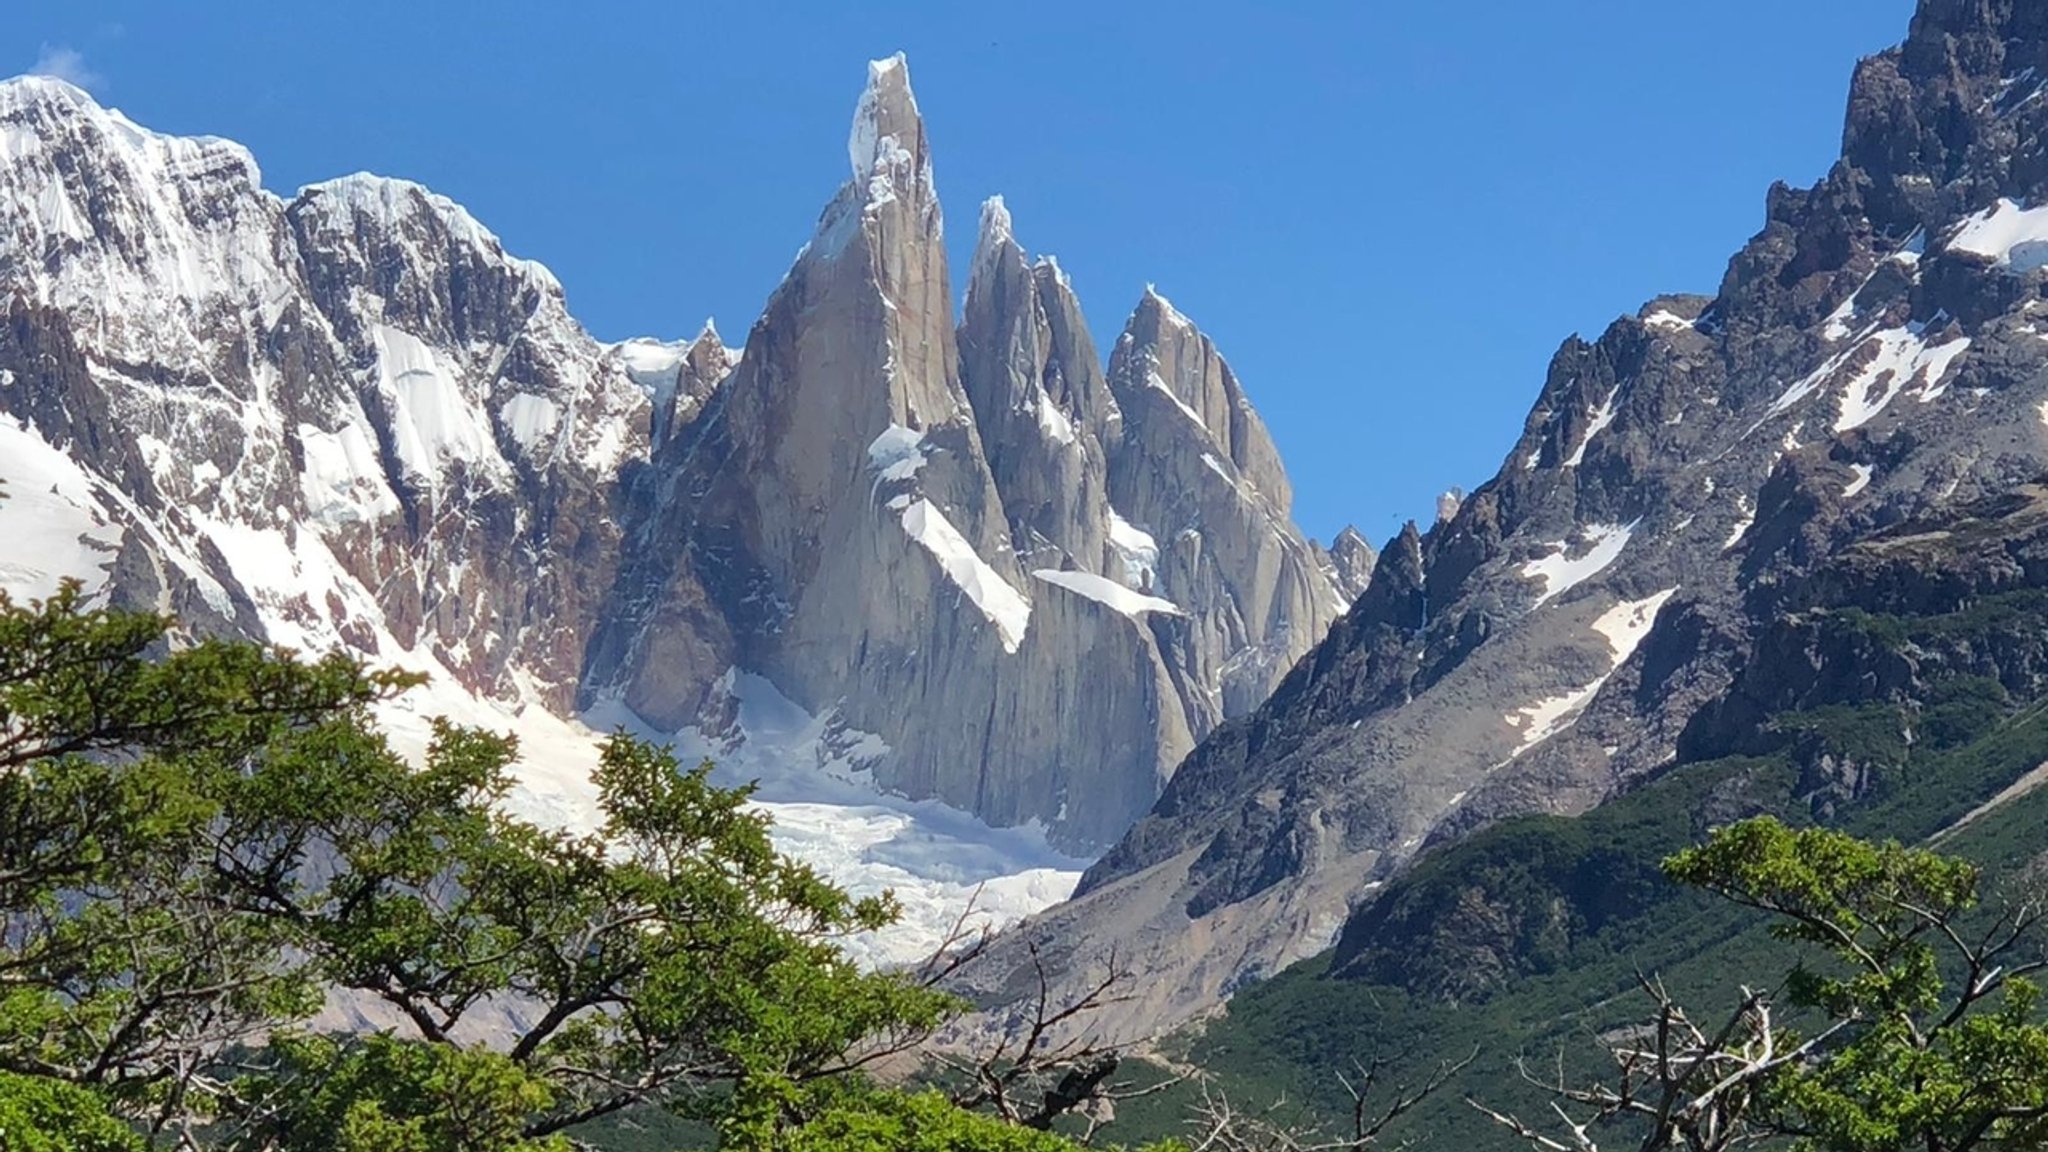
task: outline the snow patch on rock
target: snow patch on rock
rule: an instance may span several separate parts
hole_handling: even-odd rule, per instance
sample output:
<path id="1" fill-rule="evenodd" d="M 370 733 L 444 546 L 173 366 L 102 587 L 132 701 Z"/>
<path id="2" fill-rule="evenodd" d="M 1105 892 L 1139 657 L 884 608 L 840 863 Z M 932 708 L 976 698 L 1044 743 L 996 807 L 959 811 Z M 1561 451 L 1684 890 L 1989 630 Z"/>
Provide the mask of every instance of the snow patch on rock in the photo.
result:
<path id="1" fill-rule="evenodd" d="M 1598 524 L 1585 526 L 1572 538 L 1547 544 L 1548 554 L 1525 563 L 1520 571 L 1524 577 L 1542 581 L 1544 588 L 1532 608 L 1538 607 L 1598 574 L 1618 559 L 1639 523 L 1640 519 L 1626 525 Z"/>
<path id="2" fill-rule="evenodd" d="M 554 433 L 561 423 L 562 413 L 558 405 L 546 397 L 524 392 L 513 395 L 500 409 L 500 415 L 507 432 L 524 451 L 531 454 Z"/>
<path id="3" fill-rule="evenodd" d="M 1605 639 L 1609 648 L 1609 670 L 1588 684 L 1529 704 L 1503 717 L 1507 724 L 1521 733 L 1519 743 L 1506 759 L 1493 767 L 1502 767 L 1573 724 L 1611 676 L 1613 671 L 1629 659 L 1652 628 L 1659 609 L 1678 591 L 1673 587 L 1636 601 L 1622 601 L 1593 620 L 1591 628 Z"/>
<path id="4" fill-rule="evenodd" d="M 1746 497 L 1738 498 L 1739 518 L 1732 526 L 1721 550 L 1724 553 L 1736 547 L 1756 521 L 1754 509 Z"/>
<path id="5" fill-rule="evenodd" d="M 1970 348 L 1970 338 L 1961 336 L 1940 345 L 1928 345 L 1925 337 L 1926 325 L 1915 321 L 1904 326 L 1883 330 L 1827 358 L 1818 368 L 1786 388 L 1768 410 L 1765 420 L 1783 413 L 1819 389 L 1836 381 L 1851 364 L 1860 364 L 1842 386 L 1835 432 L 1849 431 L 1869 422 L 1909 387 L 1919 382 L 1922 402 L 1936 400 L 1946 389 L 1945 376 L 1955 360 Z"/>
<path id="6" fill-rule="evenodd" d="M 1852 292 L 1824 321 L 1823 336 L 1826 341 L 1833 342 L 1845 339 L 1853 333 L 1849 323 L 1856 318 L 1858 309 L 1856 292 Z"/>
<path id="7" fill-rule="evenodd" d="M 1867 488 L 1874 476 L 1874 467 L 1864 464 L 1853 464 L 1850 466 L 1853 474 L 1851 480 L 1846 483 L 1842 491 L 1843 499 L 1852 498 Z"/>
<path id="8" fill-rule="evenodd" d="M 399 503 L 383 472 L 381 455 L 370 433 L 362 423 L 351 422 L 330 433 L 308 423 L 296 428 L 305 466 L 300 478 L 301 493 L 311 518 L 325 524 L 373 522 L 399 510 Z"/>
<path id="9" fill-rule="evenodd" d="M 1206 433 L 1207 427 L 1201 416 L 1186 400 L 1182 399 L 1156 371 L 1151 371 L 1146 374 L 1145 382 L 1148 387 L 1157 391 L 1169 399 L 1182 414 Z"/>
<path id="10" fill-rule="evenodd" d="M 1849 338 L 1856 330 L 1850 325 L 1859 318 L 1860 310 L 1857 300 L 1876 274 L 1875 269 L 1824 319 L 1823 338 L 1830 343 Z M 1901 248 L 1888 255 L 1881 263 L 1896 263 L 1911 268 L 1915 267 L 1924 253 L 1926 240 L 1924 231 L 1916 229 Z"/>
<path id="11" fill-rule="evenodd" d="M 1072 445 L 1076 438 L 1072 420 L 1041 386 L 1036 392 L 1035 398 L 1037 419 L 1042 433 L 1050 440 L 1061 445 Z"/>
<path id="12" fill-rule="evenodd" d="M 1593 412 L 1591 421 L 1584 435 L 1573 452 L 1564 462 L 1563 467 L 1576 467 L 1582 463 L 1587 450 L 1596 436 L 1610 426 L 1615 416 L 1615 402 L 1622 387 L 1618 384 L 1598 409 Z"/>
<path id="13" fill-rule="evenodd" d="M 1542 699 L 1518 709 L 1504 717 L 1505 722 L 1520 733 L 1520 740 L 1506 759 L 1492 767 L 1499 769 L 1573 724 L 1605 681 L 1603 677 L 1584 687 Z"/>
<path id="14" fill-rule="evenodd" d="M 1592 629 L 1608 641 L 1614 666 L 1618 667 L 1629 659 L 1650 630 L 1659 611 L 1678 589 L 1673 587 L 1638 600 L 1621 602 L 1593 621 Z"/>
<path id="15" fill-rule="evenodd" d="M 997 629 L 1005 651 L 1016 653 L 1028 627 L 1030 603 L 980 556 L 937 507 L 923 499 L 916 499 L 903 509 L 900 520 L 906 533 L 936 559 L 947 577 Z"/>
<path id="16" fill-rule="evenodd" d="M 395 450 L 408 473 L 424 480 L 429 488 L 437 490 L 448 466 L 458 462 L 472 466 L 487 476 L 506 471 L 484 414 L 464 396 L 456 375 L 431 346 L 411 334 L 389 325 L 376 325 L 371 331 L 377 354 L 376 387 L 393 407 L 392 430 Z"/>
<path id="17" fill-rule="evenodd" d="M 1943 344 L 1929 347 L 1924 338 L 1924 326 L 1917 323 L 1877 333 L 1877 353 L 1844 387 L 1834 428 L 1838 433 L 1866 425 L 1914 382 L 1922 382 L 1922 402 L 1938 398 L 1946 388 L 1945 377 L 1952 362 L 1969 348 L 1971 340 L 1962 336 Z"/>
<path id="18" fill-rule="evenodd" d="M 1122 564 L 1125 586 L 1141 591 L 1152 587 L 1155 581 L 1159 557 L 1159 547 L 1154 537 L 1129 522 L 1112 507 L 1109 511 L 1108 541 Z"/>
<path id="19" fill-rule="evenodd" d="M 1032 572 L 1033 577 L 1099 603 L 1134 619 L 1153 612 L 1182 615 L 1182 610 L 1171 601 L 1137 592 L 1105 577 L 1086 572 L 1051 569 L 1039 569 Z"/>
<path id="20" fill-rule="evenodd" d="M 20 602 L 52 596 L 66 577 L 79 579 L 89 594 L 102 588 L 125 533 L 113 522 L 93 480 L 66 453 L 49 444 L 27 426 L 0 417 L 0 539 L 6 542 L 0 553 L 0 588 Z"/>
<path id="21" fill-rule="evenodd" d="M 879 480 L 886 482 L 906 481 L 915 476 L 928 462 L 927 445 L 922 433 L 897 424 L 892 423 L 872 440 L 866 451 L 871 466 L 877 470 Z"/>
<path id="22" fill-rule="evenodd" d="M 2014 275 L 2024 275 L 2048 265 L 2048 205 L 2028 208 L 2009 198 L 2001 198 L 1990 207 L 1966 219 L 1947 244 L 1948 250 L 1990 258 L 1998 268 Z"/>

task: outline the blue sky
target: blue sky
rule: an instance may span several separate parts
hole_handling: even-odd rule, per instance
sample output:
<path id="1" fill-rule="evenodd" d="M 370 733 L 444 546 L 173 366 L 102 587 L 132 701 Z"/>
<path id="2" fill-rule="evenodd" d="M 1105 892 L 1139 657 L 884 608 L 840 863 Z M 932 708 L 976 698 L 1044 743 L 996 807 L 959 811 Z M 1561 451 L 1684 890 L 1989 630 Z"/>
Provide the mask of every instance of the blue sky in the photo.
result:
<path id="1" fill-rule="evenodd" d="M 734 339 L 746 330 L 846 171 L 845 131 L 870 58 L 905 49 L 933 141 L 956 268 L 964 268 L 980 200 L 1003 192 L 1027 248 L 1060 255 L 1105 350 L 1148 281 L 1215 336 L 1275 432 L 1295 482 L 1297 519 L 1322 539 L 1352 521 L 1376 540 L 1429 511 L 1438 490 L 1488 479 L 1516 436 L 1555 347 L 1664 291 L 1713 291 L 1733 250 L 1759 226 L 1769 181 L 1812 182 L 1835 156 L 1852 62 L 1903 38 L 1911 0 L 1727 0 L 1698 6 L 1623 0 L 1473 0 L 1453 5 L 1354 0 L 1255 6 L 1172 0 L 960 4 L 390 3 L 95 3 L 90 0 L 14 0 L 0 37 L 0 71 L 66 71 L 139 121 L 158 130 L 228 136 L 251 146 L 275 191 L 361 169 L 420 180 L 466 204 L 515 251 L 554 268 L 578 316 L 600 337 L 689 335 L 708 314 Z"/>

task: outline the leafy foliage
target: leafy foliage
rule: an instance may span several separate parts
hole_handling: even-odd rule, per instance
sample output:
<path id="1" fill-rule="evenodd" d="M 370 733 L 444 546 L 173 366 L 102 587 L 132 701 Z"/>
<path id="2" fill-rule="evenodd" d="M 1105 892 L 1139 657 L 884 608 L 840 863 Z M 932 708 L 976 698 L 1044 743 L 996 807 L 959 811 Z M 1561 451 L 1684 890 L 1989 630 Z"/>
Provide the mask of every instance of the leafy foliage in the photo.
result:
<path id="1" fill-rule="evenodd" d="M 117 1150 L 164 1138 L 188 1147 L 357 1152 L 558 1152 L 594 1120 L 650 1106 L 711 1126 L 727 1149 L 824 1148 L 843 1138 L 878 1147 L 1025 1150 L 1071 1146 L 1058 1137 L 971 1115 L 942 1100 L 868 1088 L 860 1070 L 920 1040 L 957 1010 L 955 1002 L 908 975 L 862 971 L 840 947 L 846 934 L 885 928 L 898 913 L 890 897 L 856 899 L 776 851 L 747 790 L 716 787 L 707 765 L 683 772 L 669 751 L 617 734 L 593 768 L 603 826 L 587 835 L 534 825 L 505 812 L 517 747 L 509 738 L 439 723 L 423 764 L 408 765 L 373 726 L 370 707 L 413 682 L 339 657 L 307 662 L 289 652 L 217 641 L 161 652 L 168 619 L 86 606 L 74 584 L 42 604 L 0 603 L 0 1087 L 1 1148 Z M 294 1030 L 335 992 L 389 1015 L 383 1034 L 324 1036 Z"/>
<path id="2" fill-rule="evenodd" d="M 146 660 L 169 623 L 158 616 L 87 609 L 71 584 L 43 604 L 19 608 L 0 595 L 0 1067 L 95 1086 L 127 1108 L 164 1118 L 183 1110 L 203 1068 L 228 1048 L 318 1003 L 309 971 L 283 959 L 292 934 L 282 921 L 243 912 L 219 852 L 238 820 L 238 797 L 220 781 L 274 775 L 306 740 L 361 722 L 369 704 L 410 682 L 336 657 L 311 664 L 251 645 L 209 642 Z M 262 867 L 268 846 L 250 842 L 247 864 Z"/>
<path id="3" fill-rule="evenodd" d="M 848 1093 L 785 1136 L 779 1152 L 1069 1152 L 1078 1146 L 1052 1133 L 1008 1124 L 996 1118 L 959 1109 L 937 1092 L 907 1093 Z M 1186 1152 L 1176 1141 L 1148 1145 L 1144 1152 Z"/>
<path id="4" fill-rule="evenodd" d="M 8 1152 L 140 1152 L 144 1145 L 140 1135 L 107 1112 L 104 1101 L 91 1091 L 50 1079 L 0 1072 L 0 1148 Z"/>
<path id="5" fill-rule="evenodd" d="M 1766 1123 L 1775 1130 L 1804 1135 L 1809 1146 L 1831 1152 L 1871 1152 L 1910 1146 L 1938 1151 L 1993 1147 L 2038 1147 L 2048 1134 L 2048 1031 L 2037 1010 L 2038 988 L 2026 975 L 2048 966 L 2033 935 L 2041 914 L 2032 900 L 1971 926 L 1966 917 L 1978 905 L 1981 869 L 1969 861 L 1891 842 L 1869 843 L 1826 829 L 1795 830 L 1762 818 L 1727 828 L 1704 845 L 1678 854 L 1666 866 L 1673 878 L 1769 913 L 1777 936 L 1819 947 L 1833 963 L 1823 970 L 1800 964 L 1787 983 L 1792 1001 L 1837 1024 L 1839 1039 L 1771 1078 L 1774 1114 Z M 1954 988 L 1942 977 L 1943 952 L 1962 977 Z"/>
<path id="6" fill-rule="evenodd" d="M 276 1064 L 263 1085 L 288 1102 L 268 1114 L 256 1135 L 260 1146 L 283 1152 L 460 1152 L 484 1148 L 506 1152 L 567 1152 L 568 1142 L 557 1135 L 529 1141 L 523 1133 L 530 1116 L 551 1106 L 553 1089 L 513 1061 L 488 1050 L 399 1041 L 387 1035 L 373 1035 L 356 1044 L 322 1037 L 283 1037 L 270 1047 Z"/>

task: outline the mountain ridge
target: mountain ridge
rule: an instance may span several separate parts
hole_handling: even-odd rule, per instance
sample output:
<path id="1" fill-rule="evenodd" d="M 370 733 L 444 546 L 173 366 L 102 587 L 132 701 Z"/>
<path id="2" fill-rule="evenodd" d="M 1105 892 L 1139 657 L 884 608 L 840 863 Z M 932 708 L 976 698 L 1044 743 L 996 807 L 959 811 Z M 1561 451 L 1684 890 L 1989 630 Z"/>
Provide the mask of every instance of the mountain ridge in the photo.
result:
<path id="1" fill-rule="evenodd" d="M 416 183 L 357 173 L 278 195 L 262 188 L 254 156 L 232 142 L 154 134 L 64 82 L 38 77 L 0 83 L 0 380 L 17 460 L 0 522 L 39 532 L 37 550 L 4 570 L 16 594 L 47 594 L 62 566 L 83 566 L 95 593 L 177 613 L 188 628 L 421 665 L 481 707 L 632 718 L 730 750 L 750 740 L 736 683 L 760 675 L 820 728 L 815 765 L 871 776 L 887 793 L 940 800 L 998 825 L 1040 826 L 1070 851 L 1106 842 L 1148 805 L 1179 756 L 1223 716 L 1248 708 L 1339 611 L 1346 572 L 1288 521 L 1277 455 L 1220 447 L 1247 418 L 1138 445 L 1146 419 L 1124 418 L 1065 275 L 1047 258 L 974 320 L 954 308 L 929 145 L 901 55 L 872 63 L 848 138 L 850 174 L 742 346 L 729 348 L 710 324 L 694 341 L 596 341 L 577 323 L 553 274 L 513 254 L 464 208 Z M 1212 346 L 1190 328 L 1121 341 L 1130 364 Z M 1071 491 L 1035 473 L 1040 458 L 1096 478 Z M 552 810 L 576 810 L 574 779 L 552 779 Z M 967 330 L 987 353 L 970 368 L 957 348 Z M 1010 421 L 1009 398 L 1057 397 Z"/>

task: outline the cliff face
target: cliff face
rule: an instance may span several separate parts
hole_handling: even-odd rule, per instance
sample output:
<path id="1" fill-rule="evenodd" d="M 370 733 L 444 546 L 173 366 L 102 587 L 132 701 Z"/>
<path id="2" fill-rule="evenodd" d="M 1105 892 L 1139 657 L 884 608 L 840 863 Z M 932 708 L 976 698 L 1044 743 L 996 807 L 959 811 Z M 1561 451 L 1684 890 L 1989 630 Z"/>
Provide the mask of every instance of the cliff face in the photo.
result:
<path id="1" fill-rule="evenodd" d="M 2048 151 L 2048 14 L 2032 4 L 1925 0 L 1902 47 L 1862 62 L 1853 79 L 1841 158 L 1813 189 L 1772 188 L 1762 229 L 1732 260 L 1716 296 L 1659 296 L 1591 341 L 1569 338 L 1553 358 L 1519 440 L 1498 471 L 1425 533 L 1413 526 L 1380 551 L 1371 584 L 1319 647 L 1296 665 L 1262 707 L 1213 731 L 1179 769 L 1155 807 L 1087 874 L 1077 899 L 1044 915 L 1036 930 L 1049 941 L 1119 939 L 1145 978 L 1125 1024 L 1140 1033 L 1209 1007 L 1238 984 L 1328 947 L 1347 917 L 1420 852 L 1515 812 L 1579 813 L 1673 761 L 1691 724 L 1721 700 L 1773 623 L 1758 595 L 1823 565 L 1850 541 L 1953 505 L 2005 493 L 2048 468 L 2048 301 Z M 999 954 L 970 979 L 979 991 L 1000 998 L 1013 970 Z"/>
<path id="2" fill-rule="evenodd" d="M 109 599 L 171 608 L 195 631 L 236 633 L 315 650 L 337 646 L 431 670 L 474 696 L 565 714 L 622 702 L 653 728 L 738 740 L 736 676 L 754 674 L 822 722 L 836 748 L 894 792 L 942 799 L 1001 825 L 1040 821 L 1068 847 L 1108 844 L 1148 807 L 1176 763 L 1218 722 L 1251 709 L 1342 610 L 1358 549 L 1323 554 L 1291 525 L 1277 454 L 1214 346 L 1149 292 L 1105 371 L 1070 285 L 1050 260 L 1028 262 L 999 201 L 988 206 L 957 329 L 929 144 L 901 57 L 874 63 L 849 136 L 850 175 L 737 353 L 709 327 L 693 342 L 599 344 L 571 318 L 560 286 L 451 202 L 406 182 L 359 175 L 274 197 L 239 146 L 152 134 L 63 83 L 30 78 L 0 84 L 0 416 L 0 526 L 22 534 L 0 573 L 16 595 L 44 595 L 61 575 L 83 575 Z"/>
<path id="3" fill-rule="evenodd" d="M 985 205 L 961 322 L 956 332 L 928 142 L 900 59 L 875 64 L 849 140 L 852 174 L 750 334 L 737 368 L 698 421 L 655 454 L 643 500 L 647 527 L 636 534 L 603 650 L 623 652 L 615 668 L 593 667 L 592 682 L 664 727 L 690 723 L 714 702 L 721 660 L 672 658 L 702 635 L 696 604 L 712 604 L 733 664 L 762 672 L 800 704 L 889 743 L 875 770 L 885 787 L 944 800 L 1003 823 L 1043 820 L 1067 843 L 1107 843 L 1148 806 L 1173 765 L 1222 718 L 1249 710 L 1341 610 L 1340 593 L 1286 517 L 1287 486 L 1270 440 L 1211 344 L 1149 292 L 1104 374 L 1072 289 L 1053 261 L 1029 262 L 1000 200 Z M 1140 365 L 1165 364 L 1175 383 L 1117 382 Z M 1273 492 L 1239 491 L 1239 467 Z"/>

